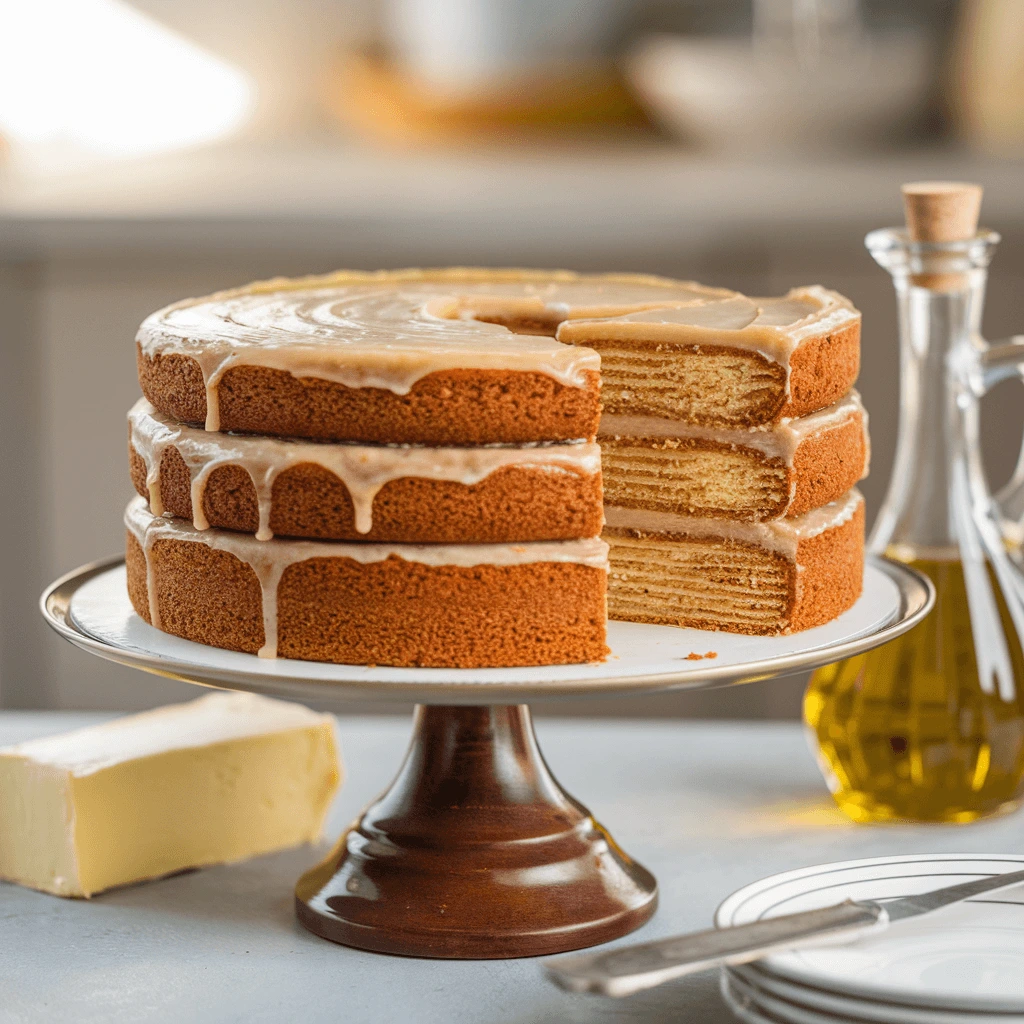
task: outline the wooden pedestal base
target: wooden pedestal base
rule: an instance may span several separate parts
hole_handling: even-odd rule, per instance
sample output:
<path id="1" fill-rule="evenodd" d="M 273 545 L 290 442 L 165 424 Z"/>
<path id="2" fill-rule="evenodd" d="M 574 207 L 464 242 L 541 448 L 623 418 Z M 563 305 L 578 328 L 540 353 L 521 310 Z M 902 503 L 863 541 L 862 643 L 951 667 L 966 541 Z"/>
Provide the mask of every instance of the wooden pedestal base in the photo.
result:
<path id="1" fill-rule="evenodd" d="M 545 955 L 589 946 L 622 936 L 649 920 L 657 904 L 656 882 L 649 872 L 629 859 L 585 808 L 561 790 L 545 764 L 536 743 L 527 705 L 487 707 L 417 707 L 412 743 L 395 782 L 343 837 L 329 858 L 298 881 L 295 907 L 302 925 L 324 938 L 359 948 L 409 956 L 480 959 Z"/>

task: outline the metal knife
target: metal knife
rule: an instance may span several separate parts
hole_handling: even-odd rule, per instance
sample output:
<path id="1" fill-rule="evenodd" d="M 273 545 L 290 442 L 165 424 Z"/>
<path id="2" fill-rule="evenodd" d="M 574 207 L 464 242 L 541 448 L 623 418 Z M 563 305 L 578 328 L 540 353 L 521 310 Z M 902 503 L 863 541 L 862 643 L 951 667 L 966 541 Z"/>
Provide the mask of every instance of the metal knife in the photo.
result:
<path id="1" fill-rule="evenodd" d="M 784 950 L 849 942 L 885 929 L 890 923 L 924 914 L 976 896 L 1024 883 L 1024 869 L 966 882 L 918 895 L 877 902 L 868 900 L 848 901 L 825 908 L 776 917 L 723 929 L 715 929 L 596 953 L 572 954 L 543 962 L 550 979 L 566 990 L 620 997 L 649 989 L 680 977 L 722 965 L 747 963 Z"/>

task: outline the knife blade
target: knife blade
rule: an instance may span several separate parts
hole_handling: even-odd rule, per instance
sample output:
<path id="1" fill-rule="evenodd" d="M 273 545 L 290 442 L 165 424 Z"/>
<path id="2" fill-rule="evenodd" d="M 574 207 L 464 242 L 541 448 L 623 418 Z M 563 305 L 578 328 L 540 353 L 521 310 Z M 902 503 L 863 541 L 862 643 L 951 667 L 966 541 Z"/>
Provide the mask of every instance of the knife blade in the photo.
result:
<path id="1" fill-rule="evenodd" d="M 882 901 L 852 900 L 824 908 L 775 917 L 723 929 L 714 929 L 600 952 L 568 955 L 545 961 L 543 965 L 551 981 L 567 990 L 621 997 L 648 989 L 686 975 L 723 965 L 751 962 L 770 954 L 798 948 L 850 942 L 887 928 L 890 923 L 926 914 L 982 894 L 995 892 L 1024 882 L 1024 869 L 964 882 L 922 894 Z"/>

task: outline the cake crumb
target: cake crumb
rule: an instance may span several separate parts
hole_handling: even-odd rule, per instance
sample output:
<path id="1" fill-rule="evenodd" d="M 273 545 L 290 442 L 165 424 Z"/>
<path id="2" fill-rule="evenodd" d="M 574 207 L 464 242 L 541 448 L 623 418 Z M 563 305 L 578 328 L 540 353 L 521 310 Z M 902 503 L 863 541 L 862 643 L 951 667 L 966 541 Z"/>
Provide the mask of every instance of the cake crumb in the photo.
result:
<path id="1" fill-rule="evenodd" d="M 710 651 L 703 654 L 691 652 L 682 660 L 691 660 L 691 661 L 717 658 L 717 652 L 713 651 Z"/>

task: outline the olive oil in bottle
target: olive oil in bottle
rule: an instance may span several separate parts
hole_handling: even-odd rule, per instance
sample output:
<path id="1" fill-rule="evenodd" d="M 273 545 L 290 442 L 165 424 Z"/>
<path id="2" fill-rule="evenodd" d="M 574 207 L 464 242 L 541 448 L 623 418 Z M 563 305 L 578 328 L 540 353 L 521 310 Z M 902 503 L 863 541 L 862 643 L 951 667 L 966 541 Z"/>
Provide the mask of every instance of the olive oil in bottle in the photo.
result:
<path id="1" fill-rule="evenodd" d="M 966 822 L 1013 807 L 1020 798 L 1024 773 L 1024 664 L 1018 632 L 1024 619 L 1019 571 L 1010 561 L 1000 533 L 999 509 L 987 489 L 980 464 L 977 399 L 997 381 L 1022 372 L 1024 345 L 988 345 L 979 336 L 986 272 L 999 236 L 976 228 L 980 188 L 930 183 L 905 187 L 909 229 L 873 231 L 866 240 L 870 253 L 895 278 L 900 324 L 901 386 L 899 438 L 890 488 L 868 548 L 912 566 L 930 578 L 936 590 L 936 605 L 923 622 L 885 646 L 816 671 L 807 690 L 803 713 L 826 779 L 841 810 L 857 821 Z"/>
<path id="2" fill-rule="evenodd" d="M 805 697 L 804 714 L 830 778 L 835 800 L 848 816 L 858 821 L 907 820 L 963 823 L 1014 806 L 1024 768 L 1024 659 L 1003 601 L 1000 612 L 1008 637 L 1019 697 L 1007 703 L 996 693 L 984 693 L 980 686 L 963 569 L 954 551 L 950 557 L 900 558 L 929 577 L 936 588 L 936 607 L 922 623 L 887 645 L 815 672 Z M 898 549 L 889 556 L 909 553 Z"/>

